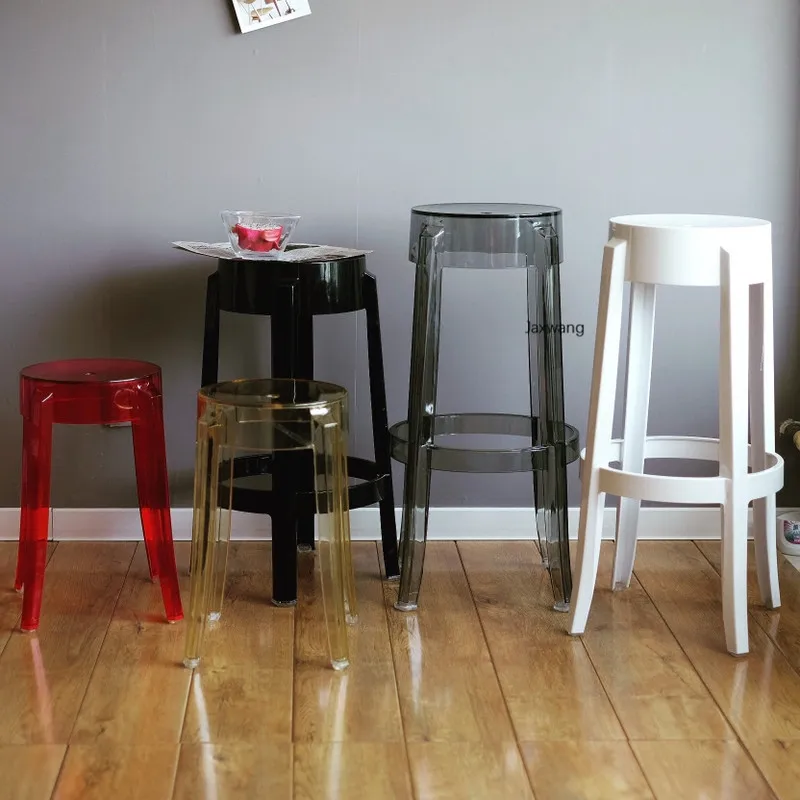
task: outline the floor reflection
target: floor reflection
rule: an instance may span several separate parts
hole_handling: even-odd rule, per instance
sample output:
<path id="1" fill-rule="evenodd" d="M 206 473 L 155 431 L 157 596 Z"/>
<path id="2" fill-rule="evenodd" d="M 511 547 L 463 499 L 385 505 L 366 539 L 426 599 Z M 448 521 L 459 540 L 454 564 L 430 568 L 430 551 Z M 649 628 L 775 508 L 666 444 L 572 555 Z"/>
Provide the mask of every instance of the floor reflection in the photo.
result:
<path id="1" fill-rule="evenodd" d="M 36 701 L 38 712 L 37 718 L 41 727 L 43 742 L 47 744 L 55 743 L 53 724 L 52 701 L 39 640 L 37 635 L 33 634 L 28 637 L 31 653 L 35 683 Z"/>
<path id="2" fill-rule="evenodd" d="M 211 743 L 210 727 L 206 702 L 203 690 L 201 674 L 195 671 L 192 677 L 191 696 L 195 706 L 199 735 L 202 742 Z M 203 796 L 205 800 L 218 800 L 218 781 L 213 753 L 213 746 L 203 745 L 201 749 L 201 766 L 203 777 L 203 786 L 204 792 Z"/>

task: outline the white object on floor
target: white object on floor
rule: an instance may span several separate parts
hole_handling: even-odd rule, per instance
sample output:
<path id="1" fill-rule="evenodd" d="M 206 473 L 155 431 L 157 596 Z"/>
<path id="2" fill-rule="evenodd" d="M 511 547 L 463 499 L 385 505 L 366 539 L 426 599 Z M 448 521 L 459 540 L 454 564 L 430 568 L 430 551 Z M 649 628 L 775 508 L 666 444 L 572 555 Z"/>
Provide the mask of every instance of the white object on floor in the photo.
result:
<path id="1" fill-rule="evenodd" d="M 722 595 L 726 645 L 731 654 L 748 653 L 747 604 L 747 534 L 748 504 L 753 500 L 753 525 L 759 586 L 764 604 L 771 609 L 780 605 L 777 571 L 775 494 L 783 485 L 783 459 L 775 452 L 771 223 L 757 219 L 699 215 L 642 215 L 612 218 L 604 252 L 586 447 L 583 454 L 581 515 L 575 587 L 571 605 L 570 632 L 577 636 L 585 631 L 596 579 L 606 492 L 619 497 L 612 589 L 625 589 L 630 583 L 634 560 L 641 500 L 687 504 L 713 503 L 722 506 Z M 720 365 L 720 439 L 646 435 L 657 285 L 721 287 Z M 625 282 L 631 282 L 624 439 L 612 440 Z M 719 477 L 675 477 L 642 474 L 646 458 L 704 459 L 720 462 Z M 748 445 L 748 410 L 752 442 Z M 620 461 L 622 468 L 609 466 Z"/>
<path id="2" fill-rule="evenodd" d="M 791 509 L 779 514 L 777 518 L 777 545 L 780 552 L 787 556 L 800 557 L 800 509 Z"/>

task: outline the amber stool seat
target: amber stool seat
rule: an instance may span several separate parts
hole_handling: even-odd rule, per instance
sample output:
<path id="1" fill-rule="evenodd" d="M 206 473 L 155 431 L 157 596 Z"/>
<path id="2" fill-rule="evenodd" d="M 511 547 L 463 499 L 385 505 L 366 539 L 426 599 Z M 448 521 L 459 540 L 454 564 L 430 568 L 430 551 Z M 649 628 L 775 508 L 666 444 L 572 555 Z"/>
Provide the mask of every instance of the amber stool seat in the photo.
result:
<path id="1" fill-rule="evenodd" d="M 318 535 L 318 554 L 331 663 L 336 670 L 347 668 L 349 661 L 346 624 L 355 622 L 357 613 L 350 545 L 347 457 L 347 390 L 333 384 L 287 378 L 227 381 L 202 388 L 198 395 L 198 412 L 191 569 L 190 608 L 184 663 L 190 669 L 198 666 L 208 621 L 220 619 L 230 536 L 235 460 L 243 454 L 310 450 L 313 465 Z"/>
<path id="2" fill-rule="evenodd" d="M 42 598 L 49 524 L 52 439 L 52 424 L 104 424 L 131 423 L 140 512 L 151 577 L 159 579 L 168 621 L 173 622 L 183 618 L 172 537 L 162 404 L 162 381 L 160 367 L 148 362 L 119 359 L 75 359 L 33 364 L 20 372 L 20 403 L 23 425 L 22 479 L 20 533 L 15 589 L 24 591 L 21 630 L 32 631 L 38 628 Z"/>

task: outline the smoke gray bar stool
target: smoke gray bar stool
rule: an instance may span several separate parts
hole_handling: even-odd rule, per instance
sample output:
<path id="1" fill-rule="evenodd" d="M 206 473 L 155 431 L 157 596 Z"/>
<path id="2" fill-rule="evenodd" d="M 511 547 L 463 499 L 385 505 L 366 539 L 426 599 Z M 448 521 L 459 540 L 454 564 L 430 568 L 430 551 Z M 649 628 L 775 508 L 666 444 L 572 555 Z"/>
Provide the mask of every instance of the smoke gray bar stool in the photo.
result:
<path id="1" fill-rule="evenodd" d="M 411 212 L 409 260 L 416 263 L 416 275 L 407 420 L 397 423 L 391 428 L 393 458 L 406 465 L 400 543 L 401 577 L 396 608 L 402 611 L 416 610 L 422 577 L 429 512 L 431 474 L 433 470 L 474 473 L 532 472 L 537 532 L 543 561 L 549 570 L 557 610 L 568 611 L 571 592 L 571 576 L 568 542 L 566 466 L 579 457 L 579 432 L 564 421 L 560 294 L 561 234 L 561 210 L 551 206 L 507 204 L 439 204 L 414 207 Z M 436 414 L 442 276 L 445 268 L 527 269 L 529 330 L 530 414 Z M 447 435 L 478 434 L 524 437 L 524 444 L 517 448 L 471 450 L 447 446 Z"/>

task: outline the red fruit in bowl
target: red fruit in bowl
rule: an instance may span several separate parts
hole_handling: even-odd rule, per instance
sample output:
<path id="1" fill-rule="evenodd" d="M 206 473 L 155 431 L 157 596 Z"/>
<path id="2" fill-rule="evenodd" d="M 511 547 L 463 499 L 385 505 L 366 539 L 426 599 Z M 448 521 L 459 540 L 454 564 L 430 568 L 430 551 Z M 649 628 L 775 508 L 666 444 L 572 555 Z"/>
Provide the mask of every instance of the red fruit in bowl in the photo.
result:
<path id="1" fill-rule="evenodd" d="M 240 247 L 246 247 L 247 244 L 257 241 L 259 231 L 254 229 L 250 229 L 238 224 L 233 226 L 232 231 L 237 235 L 238 241 Z"/>
<path id="2" fill-rule="evenodd" d="M 267 252 L 278 248 L 271 242 L 267 242 L 256 240 L 251 242 L 250 242 L 247 249 L 257 252 Z"/>
<path id="3" fill-rule="evenodd" d="M 272 243 L 276 246 L 280 244 L 283 229 L 282 225 L 276 228 L 261 230 L 261 239 L 266 242 Z"/>
<path id="4" fill-rule="evenodd" d="M 241 224 L 237 224 L 232 227 L 231 231 L 237 235 L 238 244 L 240 248 L 257 252 L 267 252 L 275 249 L 279 249 L 283 230 L 282 226 L 269 229 L 257 229 L 249 228 Z"/>

